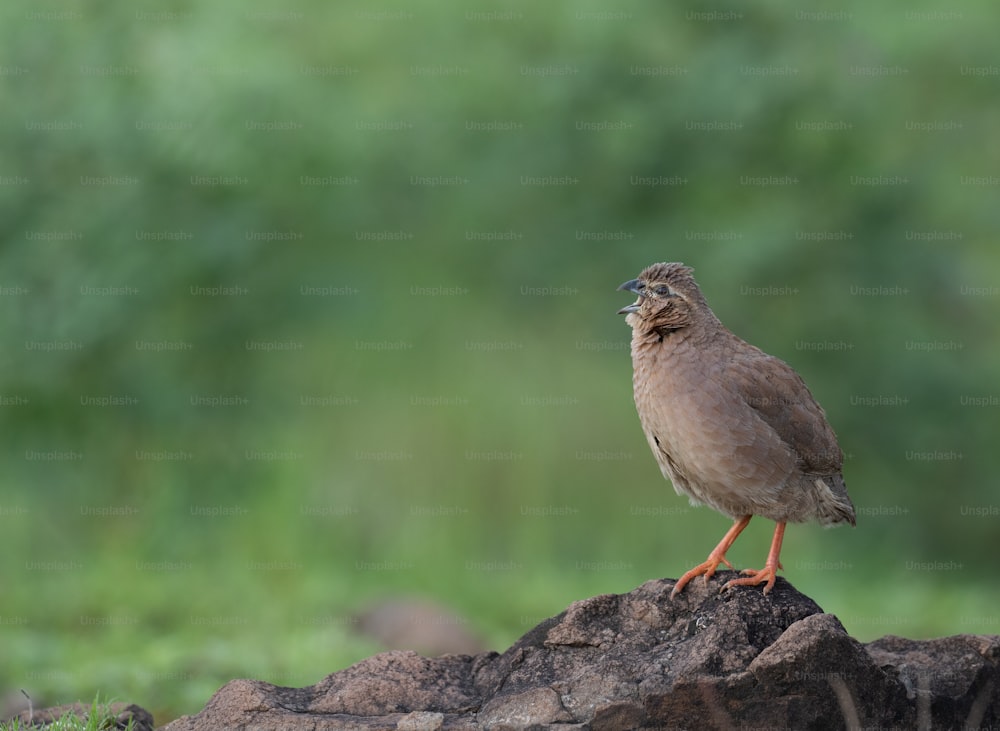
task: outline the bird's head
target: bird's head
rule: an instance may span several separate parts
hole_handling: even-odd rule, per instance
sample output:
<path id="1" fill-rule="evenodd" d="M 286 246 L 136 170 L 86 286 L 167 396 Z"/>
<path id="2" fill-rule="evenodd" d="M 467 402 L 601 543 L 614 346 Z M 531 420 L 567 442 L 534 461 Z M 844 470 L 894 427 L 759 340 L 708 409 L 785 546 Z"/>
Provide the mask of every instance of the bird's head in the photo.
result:
<path id="1" fill-rule="evenodd" d="M 645 268 L 637 278 L 623 283 L 618 289 L 632 292 L 638 295 L 636 302 L 619 310 L 617 314 L 627 314 L 626 321 L 631 327 L 660 335 L 694 325 L 703 317 L 715 319 L 694 279 L 692 269 L 680 263 L 658 263 Z"/>

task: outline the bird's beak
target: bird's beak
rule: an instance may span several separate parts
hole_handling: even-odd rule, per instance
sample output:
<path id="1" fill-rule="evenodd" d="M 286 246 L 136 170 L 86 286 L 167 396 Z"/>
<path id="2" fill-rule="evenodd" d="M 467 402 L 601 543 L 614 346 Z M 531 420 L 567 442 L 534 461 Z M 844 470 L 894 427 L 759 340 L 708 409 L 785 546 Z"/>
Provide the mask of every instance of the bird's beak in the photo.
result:
<path id="1" fill-rule="evenodd" d="M 627 291 L 632 292 L 638 295 L 642 295 L 642 282 L 638 279 L 634 279 L 623 283 L 617 289 L 617 291 Z"/>
<path id="2" fill-rule="evenodd" d="M 619 310 L 616 314 L 630 314 L 638 311 L 642 301 L 642 284 L 638 278 L 622 283 L 617 289 L 619 291 L 629 291 L 638 295 L 640 300 Z"/>

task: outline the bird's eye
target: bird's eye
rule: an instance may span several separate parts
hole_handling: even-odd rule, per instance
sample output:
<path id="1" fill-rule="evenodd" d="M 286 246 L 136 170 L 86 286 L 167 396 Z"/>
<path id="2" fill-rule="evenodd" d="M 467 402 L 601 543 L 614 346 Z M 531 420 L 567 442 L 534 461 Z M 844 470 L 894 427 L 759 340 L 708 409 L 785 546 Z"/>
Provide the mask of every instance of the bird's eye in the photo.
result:
<path id="1" fill-rule="evenodd" d="M 653 290 L 656 295 L 661 296 L 666 296 L 670 294 L 670 290 L 669 287 L 663 284 L 655 286 Z"/>

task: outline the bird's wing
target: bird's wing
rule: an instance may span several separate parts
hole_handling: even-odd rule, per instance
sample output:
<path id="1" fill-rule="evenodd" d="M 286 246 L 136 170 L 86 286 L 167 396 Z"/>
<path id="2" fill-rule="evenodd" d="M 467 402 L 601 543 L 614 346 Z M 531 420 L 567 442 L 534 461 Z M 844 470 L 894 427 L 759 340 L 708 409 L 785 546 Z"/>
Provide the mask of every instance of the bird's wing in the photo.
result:
<path id="1" fill-rule="evenodd" d="M 823 410 L 817 402 L 800 376 L 783 361 L 754 348 L 739 353 L 725 365 L 725 380 L 738 394 L 781 439 L 792 448 L 798 457 L 802 471 L 808 474 L 828 475 L 839 473 L 843 462 L 843 455 Z"/>

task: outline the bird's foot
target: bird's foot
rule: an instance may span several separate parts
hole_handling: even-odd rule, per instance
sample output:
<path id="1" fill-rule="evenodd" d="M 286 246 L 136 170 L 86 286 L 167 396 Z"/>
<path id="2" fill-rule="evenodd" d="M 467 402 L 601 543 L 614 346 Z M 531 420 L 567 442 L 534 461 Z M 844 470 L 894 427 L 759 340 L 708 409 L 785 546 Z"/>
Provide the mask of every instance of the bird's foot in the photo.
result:
<path id="1" fill-rule="evenodd" d="M 690 580 L 700 575 L 704 575 L 706 585 L 714 574 L 719 564 L 722 563 L 732 569 L 732 565 L 725 557 L 725 553 L 716 553 L 714 550 L 705 561 L 686 572 L 676 583 L 671 593 L 671 598 L 674 598 L 684 587 Z"/>
<path id="2" fill-rule="evenodd" d="M 783 568 L 779 562 L 773 563 L 767 562 L 764 568 L 758 570 L 752 569 L 746 569 L 740 572 L 747 577 L 730 580 L 726 583 L 719 592 L 724 591 L 734 586 L 754 586 L 765 583 L 763 594 L 769 594 L 775 583 L 777 570 Z"/>

